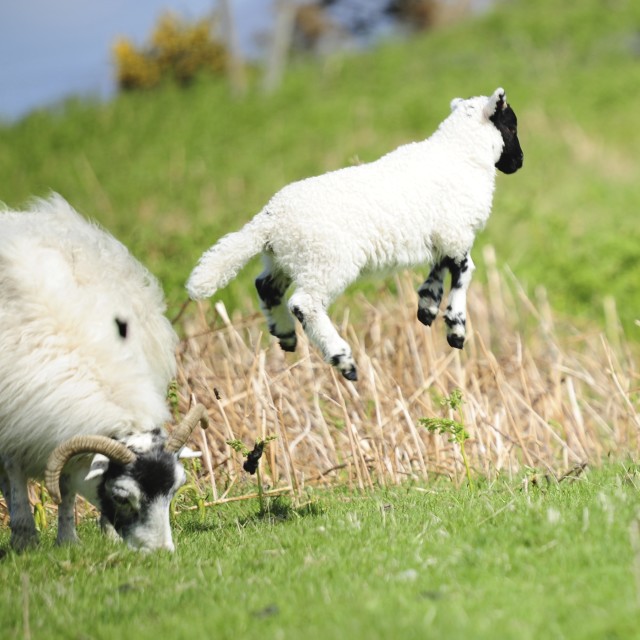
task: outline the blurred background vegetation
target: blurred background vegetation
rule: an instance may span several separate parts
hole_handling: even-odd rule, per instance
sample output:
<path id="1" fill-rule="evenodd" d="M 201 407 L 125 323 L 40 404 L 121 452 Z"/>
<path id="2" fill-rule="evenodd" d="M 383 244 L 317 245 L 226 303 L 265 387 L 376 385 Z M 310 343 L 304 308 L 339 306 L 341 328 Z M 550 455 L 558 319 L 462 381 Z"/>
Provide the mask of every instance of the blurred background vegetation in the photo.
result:
<path id="1" fill-rule="evenodd" d="M 503 85 L 518 116 L 526 165 L 515 176 L 498 176 L 493 215 L 477 241 L 475 256 L 480 259 L 482 245 L 494 245 L 500 267 L 508 266 L 530 292 L 540 284 L 548 290 L 552 305 L 576 324 L 602 322 L 604 298 L 614 296 L 627 334 L 637 340 L 640 303 L 640 230 L 635 218 L 640 210 L 640 126 L 640 4 L 634 0 L 590 0 L 559 4 L 550 0 L 496 2 L 489 11 L 476 15 L 465 2 L 389 2 L 384 14 L 402 37 L 369 38 L 378 22 L 357 22 L 357 3 L 326 0 L 281 16 L 280 54 L 274 45 L 264 64 L 240 65 L 223 23 L 187 23 L 174 16 L 161 16 L 148 45 L 138 48 L 124 40 L 114 43 L 114 67 L 122 92 L 108 103 L 74 98 L 57 107 L 36 111 L 12 125 L 0 125 L 0 199 L 13 208 L 24 206 L 30 197 L 58 191 L 79 210 L 107 227 L 163 281 L 172 315 L 185 299 L 184 282 L 204 248 L 254 215 L 279 188 L 291 181 L 361 161 L 371 161 L 400 144 L 427 137 L 447 115 L 452 97 L 486 94 Z M 252 281 L 259 269 L 253 264 L 219 296 L 231 307 L 257 311 Z M 265 67 L 272 65 L 278 80 L 265 91 Z M 393 286 L 388 279 L 358 285 L 371 289 Z M 241 78 L 241 91 L 229 88 Z M 284 60 L 288 62 L 280 74 L 276 66 Z M 335 18 L 343 4 L 342 24 Z"/>

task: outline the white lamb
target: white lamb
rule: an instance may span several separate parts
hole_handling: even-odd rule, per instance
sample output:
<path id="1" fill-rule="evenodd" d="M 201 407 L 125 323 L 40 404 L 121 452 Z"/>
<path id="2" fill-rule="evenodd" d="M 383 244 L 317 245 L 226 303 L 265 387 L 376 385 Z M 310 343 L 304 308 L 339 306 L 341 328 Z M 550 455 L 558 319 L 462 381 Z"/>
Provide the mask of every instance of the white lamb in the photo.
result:
<path id="1" fill-rule="evenodd" d="M 169 501 L 186 477 L 177 456 L 196 423 L 207 416 L 198 404 L 169 438 L 162 425 L 171 418 L 166 401 L 167 384 L 175 372 L 176 335 L 165 315 L 162 291 L 154 277 L 112 236 L 80 216 L 58 195 L 46 200 L 37 200 L 27 212 L 0 211 L 0 488 L 9 507 L 12 545 L 19 550 L 36 543 L 37 533 L 29 501 L 27 480 L 45 478 L 52 498 L 60 504 L 58 511 L 58 543 L 77 541 L 74 517 L 75 494 L 82 494 L 100 509 L 103 528 L 111 535 L 123 538 L 130 546 L 143 550 L 174 548 L 169 523 Z"/>
<path id="2" fill-rule="evenodd" d="M 451 101 L 451 113 L 428 140 L 404 145 L 372 163 L 346 168 L 293 183 L 276 193 L 266 206 L 239 232 L 228 234 L 201 256 L 186 285 L 192 299 L 207 298 L 226 285 L 252 256 L 262 251 L 264 270 L 255 282 L 271 334 L 277 337 L 283 349 L 292 352 L 296 346 L 294 315 L 325 358 L 349 380 L 358 379 L 350 347 L 339 335 L 326 312 L 327 306 L 363 272 L 381 271 L 423 263 L 434 265 L 419 291 L 418 319 L 429 326 L 436 316 L 443 293 L 443 279 L 448 269 L 453 279 L 445 317 L 449 345 L 461 349 L 465 341 L 466 293 L 474 266 L 469 254 L 477 232 L 484 227 L 491 210 L 497 168 L 506 174 L 515 172 L 523 165 L 523 154 L 517 135 L 517 119 L 500 87 L 492 95 Z M 293 282 L 295 290 L 285 305 L 285 292 Z"/>

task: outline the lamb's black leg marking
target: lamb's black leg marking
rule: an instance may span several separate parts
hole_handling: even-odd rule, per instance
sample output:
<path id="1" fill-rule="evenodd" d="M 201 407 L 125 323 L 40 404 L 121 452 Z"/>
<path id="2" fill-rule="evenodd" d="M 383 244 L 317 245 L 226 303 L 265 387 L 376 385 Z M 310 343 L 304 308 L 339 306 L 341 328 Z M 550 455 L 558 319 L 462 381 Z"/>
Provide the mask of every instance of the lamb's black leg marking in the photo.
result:
<path id="1" fill-rule="evenodd" d="M 284 300 L 285 293 L 290 284 L 290 279 L 280 272 L 273 272 L 269 270 L 269 261 L 265 259 L 265 271 L 256 279 L 255 284 L 261 303 L 261 308 L 267 321 L 270 333 L 279 339 L 280 346 L 286 351 L 294 351 L 297 343 L 294 322 Z"/>
<path id="2" fill-rule="evenodd" d="M 290 298 L 289 305 L 291 311 L 301 323 L 304 330 L 308 337 L 321 351 L 326 361 L 336 367 L 347 380 L 357 381 L 357 372 L 350 347 L 340 336 L 331 322 L 323 302 L 323 296 L 312 296 L 299 287 Z"/>
<path id="3" fill-rule="evenodd" d="M 276 306 L 280 305 L 286 288 L 284 288 L 279 284 L 271 273 L 263 273 L 255 280 L 255 285 L 264 308 L 269 310 Z"/>
<path id="4" fill-rule="evenodd" d="M 447 341 L 451 347 L 462 349 L 464 345 L 466 334 L 466 293 L 470 283 L 473 271 L 475 267 L 468 252 L 460 259 L 449 259 L 448 266 L 451 273 L 451 289 L 447 307 L 444 315 L 444 319 L 447 326 Z"/>
<path id="5" fill-rule="evenodd" d="M 444 288 L 444 279 L 448 266 L 449 259 L 445 258 L 434 265 L 428 277 L 418 290 L 419 298 L 417 317 L 425 326 L 430 326 L 438 314 L 438 310 L 443 296 Z"/>
<path id="6" fill-rule="evenodd" d="M 305 324 L 305 319 L 303 311 L 297 306 L 293 306 L 291 310 L 293 314 L 303 326 L 303 329 Z"/>

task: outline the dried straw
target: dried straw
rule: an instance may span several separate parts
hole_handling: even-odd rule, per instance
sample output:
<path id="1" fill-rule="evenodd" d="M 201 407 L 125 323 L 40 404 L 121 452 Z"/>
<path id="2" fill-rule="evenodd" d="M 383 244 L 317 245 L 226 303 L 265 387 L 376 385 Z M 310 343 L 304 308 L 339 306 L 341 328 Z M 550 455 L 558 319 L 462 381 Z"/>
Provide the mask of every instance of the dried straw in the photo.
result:
<path id="1" fill-rule="evenodd" d="M 398 483 L 409 478 L 422 481 L 434 474 L 463 479 L 464 469 L 459 449 L 444 436 L 430 433 L 418 426 L 421 416 L 462 417 L 445 414 L 439 400 L 457 387 L 463 392 L 465 429 L 471 435 L 465 446 L 473 472 L 489 477 L 502 473 L 513 475 L 530 466 L 560 477 L 564 470 L 586 463 L 597 464 L 610 456 L 636 455 L 640 422 L 636 399 L 638 376 L 630 349 L 615 317 L 615 305 L 607 302 L 606 331 L 578 332 L 555 319 L 541 288 L 532 301 L 512 274 L 499 273 L 492 250 L 486 250 L 487 284 L 473 283 L 469 297 L 468 341 L 463 352 L 454 351 L 446 344 L 444 323 L 439 318 L 430 329 L 416 321 L 417 277 L 405 273 L 396 278 L 397 295 L 381 292 L 374 306 L 357 294 L 338 326 L 353 347 L 360 380 L 354 384 L 339 378 L 299 329 L 297 354 L 285 354 L 274 339 L 263 336 L 264 322 L 260 314 L 230 317 L 221 303 L 181 319 L 185 336 L 179 351 L 180 391 L 185 408 L 192 393 L 208 406 L 212 422 L 206 436 L 213 467 L 235 477 L 244 473 L 224 441 L 235 437 L 250 445 L 257 439 L 273 433 L 280 438 L 269 458 L 266 482 L 273 487 L 280 480 L 297 492 L 306 484 L 346 484 L 364 490 L 378 484 Z"/>
<path id="2" fill-rule="evenodd" d="M 251 447 L 256 439 L 273 434 L 279 438 L 268 447 L 261 466 L 266 495 L 292 494 L 299 497 L 307 485 L 340 485 L 361 489 L 444 475 L 459 483 L 465 473 L 458 445 L 419 426 L 419 417 L 462 417 L 444 411 L 439 399 L 458 388 L 462 391 L 465 428 L 471 437 L 464 444 L 473 473 L 490 478 L 502 473 L 510 477 L 531 466 L 550 476 L 562 479 L 568 469 L 598 464 L 607 458 L 636 457 L 640 444 L 639 386 L 632 345 L 625 340 L 612 299 L 605 302 L 603 331 L 582 332 L 562 324 L 551 311 L 544 291 L 539 287 L 533 301 L 511 272 L 499 273 L 492 249 L 485 249 L 486 285 L 474 280 L 469 296 L 468 340 L 462 353 L 446 344 L 444 322 L 439 318 L 430 329 L 416 321 L 418 276 L 406 273 L 395 277 L 396 295 L 381 290 L 373 305 L 360 294 L 351 299 L 351 314 L 343 313 L 339 328 L 352 345 L 360 379 L 354 384 L 338 377 L 298 328 L 298 352 L 285 354 L 274 339 L 264 336 L 264 321 L 260 313 L 230 317 L 222 304 L 185 306 L 176 319 L 184 336 L 178 348 L 178 383 L 181 412 L 186 413 L 193 396 L 207 406 L 212 421 L 207 431 L 194 433 L 192 446 L 205 450 L 203 470 L 196 483 L 213 496 L 209 506 L 255 497 L 255 482 L 248 482 L 240 457 L 225 442 L 239 438 Z M 7 522 L 6 505 L 0 498 L 0 522 Z M 81 500 L 79 509 L 85 513 L 89 507 Z"/>

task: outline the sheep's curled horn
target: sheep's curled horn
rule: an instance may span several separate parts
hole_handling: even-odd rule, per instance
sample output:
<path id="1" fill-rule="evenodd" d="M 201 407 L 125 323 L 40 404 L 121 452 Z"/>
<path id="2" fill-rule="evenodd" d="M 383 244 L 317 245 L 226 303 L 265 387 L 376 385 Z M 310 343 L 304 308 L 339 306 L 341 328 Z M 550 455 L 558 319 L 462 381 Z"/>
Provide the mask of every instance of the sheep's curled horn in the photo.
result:
<path id="1" fill-rule="evenodd" d="M 89 435 L 74 437 L 61 444 L 50 454 L 45 471 L 45 484 L 52 499 L 56 504 L 61 502 L 59 482 L 62 471 L 69 459 L 79 454 L 88 453 L 101 454 L 113 461 L 124 466 L 133 463 L 136 458 L 136 454 L 121 442 L 104 436 Z M 208 424 L 208 415 L 203 405 L 197 404 L 188 413 L 182 421 L 174 430 L 165 445 L 165 449 L 174 454 L 182 448 L 190 436 L 199 421 L 204 429 Z"/>
<path id="2" fill-rule="evenodd" d="M 53 501 L 58 504 L 61 502 L 61 497 L 59 484 L 60 476 L 64 467 L 69 459 L 79 454 L 88 453 L 102 454 L 111 460 L 124 466 L 135 461 L 136 456 L 126 445 L 105 436 L 88 435 L 86 436 L 76 436 L 59 445 L 49 456 L 45 472 L 45 483 L 48 491 Z"/>
<path id="3" fill-rule="evenodd" d="M 206 429 L 208 425 L 208 415 L 205 407 L 201 404 L 195 404 L 189 411 L 180 424 L 174 429 L 165 446 L 166 450 L 174 453 L 179 451 L 186 443 L 199 421 L 203 429 Z"/>

